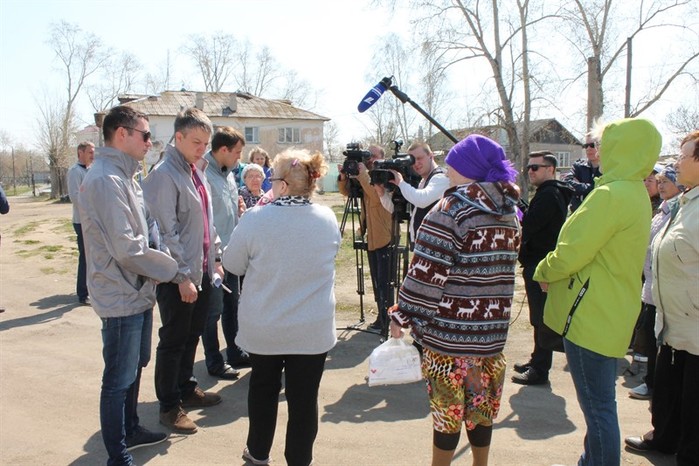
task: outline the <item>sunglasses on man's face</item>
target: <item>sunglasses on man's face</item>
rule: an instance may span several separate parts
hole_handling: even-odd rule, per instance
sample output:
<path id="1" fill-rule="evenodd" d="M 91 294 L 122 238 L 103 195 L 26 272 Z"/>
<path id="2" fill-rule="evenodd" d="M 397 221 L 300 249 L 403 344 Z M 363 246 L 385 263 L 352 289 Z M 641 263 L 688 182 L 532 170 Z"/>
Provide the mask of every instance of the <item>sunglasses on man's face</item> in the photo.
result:
<path id="1" fill-rule="evenodd" d="M 594 148 L 596 147 L 596 143 L 592 142 L 593 143 L 586 143 L 582 144 L 582 148 L 585 149 L 590 148 Z"/>
<path id="2" fill-rule="evenodd" d="M 151 132 L 149 131 L 145 131 L 137 129 L 132 127 L 128 127 L 124 126 L 123 128 L 136 131 L 142 134 L 143 140 L 145 142 L 149 141 L 151 138 Z"/>
<path id="3" fill-rule="evenodd" d="M 531 165 L 527 165 L 526 169 L 535 172 L 539 170 L 539 168 L 544 167 L 549 167 L 553 165 L 545 164 L 529 164 Z"/>

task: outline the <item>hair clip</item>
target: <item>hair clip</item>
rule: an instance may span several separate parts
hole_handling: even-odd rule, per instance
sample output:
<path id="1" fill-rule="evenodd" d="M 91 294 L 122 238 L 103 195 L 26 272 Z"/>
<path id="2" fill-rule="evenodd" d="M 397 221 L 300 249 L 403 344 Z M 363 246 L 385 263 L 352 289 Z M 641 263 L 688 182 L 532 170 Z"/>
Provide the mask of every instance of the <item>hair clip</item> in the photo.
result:
<path id="1" fill-rule="evenodd" d="M 294 159 L 291 164 L 291 167 L 295 167 L 299 162 L 299 159 Z"/>

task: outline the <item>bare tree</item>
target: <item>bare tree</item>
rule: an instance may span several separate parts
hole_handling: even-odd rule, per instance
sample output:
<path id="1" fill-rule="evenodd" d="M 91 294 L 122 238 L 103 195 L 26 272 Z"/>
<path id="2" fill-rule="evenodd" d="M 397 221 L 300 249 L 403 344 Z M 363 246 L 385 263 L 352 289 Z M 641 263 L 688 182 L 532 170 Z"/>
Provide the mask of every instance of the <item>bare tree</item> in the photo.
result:
<path id="1" fill-rule="evenodd" d="M 39 116 L 37 120 L 38 146 L 49 160 L 51 188 L 51 198 L 54 199 L 67 194 L 67 184 L 65 178 L 69 164 L 69 159 L 65 142 L 65 132 L 64 125 L 67 119 L 65 114 L 66 110 L 64 104 L 57 100 L 45 95 L 42 102 L 38 102 Z M 74 128 L 71 123 L 67 131 L 72 131 Z"/>
<path id="2" fill-rule="evenodd" d="M 307 80 L 299 78 L 298 74 L 295 70 L 290 70 L 285 73 L 283 86 L 280 90 L 280 98 L 291 101 L 295 106 L 308 109 L 315 107 L 315 101 L 311 103 L 311 99 L 316 97 L 310 84 Z"/>
<path id="3" fill-rule="evenodd" d="M 171 68 L 170 51 L 168 50 L 165 62 L 162 62 L 155 73 L 147 73 L 145 77 L 145 92 L 151 94 L 157 94 L 164 90 L 170 90 L 171 74 Z"/>
<path id="4" fill-rule="evenodd" d="M 679 146 L 680 141 L 690 132 L 699 128 L 699 111 L 697 105 L 681 105 L 669 114 L 666 119 L 666 122 L 675 138 L 671 146 L 675 151 Z"/>
<path id="5" fill-rule="evenodd" d="M 416 118 L 416 112 L 412 109 L 407 109 L 396 96 L 386 95 L 377 101 L 367 112 L 371 122 L 370 131 L 372 135 L 367 142 L 385 145 L 396 139 L 402 139 L 408 141 L 415 139 L 416 130 L 415 126 Z M 373 74 L 367 77 L 368 82 L 375 82 L 384 76 L 392 76 L 394 85 L 408 95 L 411 90 L 411 78 L 415 74 L 413 70 L 418 66 L 410 49 L 406 48 L 400 38 L 394 34 L 389 34 L 379 39 L 380 46 L 376 48 L 371 62 L 370 69 L 375 70 L 382 70 L 380 76 Z"/>
<path id="6" fill-rule="evenodd" d="M 239 91 L 245 92 L 261 97 L 274 98 L 274 90 L 273 85 L 282 74 L 281 69 L 276 60 L 272 55 L 270 49 L 265 46 L 256 52 L 250 41 L 246 41 L 243 46 L 239 49 L 236 58 L 236 73 L 234 78 Z M 286 98 L 291 97 L 287 95 Z"/>
<path id="7" fill-rule="evenodd" d="M 126 52 L 122 52 L 121 54 L 106 61 L 103 66 L 99 77 L 99 81 L 92 85 L 87 87 L 87 94 L 93 109 L 96 113 L 110 108 L 115 105 L 118 95 L 132 91 L 138 78 L 138 74 L 141 69 L 141 65 L 133 54 Z"/>
<path id="8" fill-rule="evenodd" d="M 342 146 L 338 143 L 339 131 L 337 125 L 331 121 L 326 123 L 325 122 L 323 134 L 324 139 L 325 153 L 328 164 L 337 163 L 341 161 Z"/>
<path id="9" fill-rule="evenodd" d="M 421 14 L 420 22 L 425 42 L 430 42 L 435 54 L 441 54 L 440 60 L 444 63 L 440 68 L 445 69 L 457 66 L 466 67 L 472 60 L 483 60 L 488 64 L 492 80 L 487 86 L 498 96 L 497 107 L 488 111 L 489 118 L 506 133 L 507 141 L 505 146 L 516 167 L 523 168 L 528 150 L 529 131 L 528 124 L 531 114 L 532 91 L 530 86 L 531 72 L 529 65 L 530 57 L 528 38 L 528 29 L 552 17 L 539 8 L 532 14 L 532 2 L 528 0 L 518 0 L 515 8 L 501 10 L 501 3 L 496 0 L 467 2 L 460 0 L 446 0 L 436 1 L 418 0 L 410 2 Z M 520 175 L 520 184 L 526 187 L 526 177 Z M 519 122 L 524 122 L 522 130 L 518 131 Z"/>
<path id="10" fill-rule="evenodd" d="M 588 95 L 587 128 L 591 126 L 594 119 L 599 117 L 604 113 L 607 102 L 605 98 L 605 89 L 609 90 L 612 86 L 605 86 L 606 79 L 629 53 L 629 44 L 643 32 L 660 29 L 679 28 L 694 40 L 681 40 L 687 47 L 673 48 L 676 63 L 666 72 L 655 66 L 653 83 L 627 112 L 630 117 L 638 116 L 658 101 L 673 83 L 680 77 L 692 73 L 687 69 L 699 56 L 699 50 L 696 27 L 689 27 L 680 21 L 693 17 L 692 8 L 696 9 L 696 4 L 688 0 L 657 0 L 638 2 L 614 2 L 614 0 L 575 0 L 571 6 L 561 11 L 570 26 L 566 31 L 566 35 L 572 47 L 579 52 L 581 58 L 587 63 L 588 87 Z M 619 84 L 613 83 L 614 88 L 620 88 Z"/>
<path id="11" fill-rule="evenodd" d="M 422 43 L 420 52 L 421 58 L 421 68 L 422 72 L 421 85 L 423 98 L 421 107 L 436 121 L 440 121 L 442 115 L 449 114 L 448 101 L 452 94 L 445 91 L 445 87 L 447 80 L 446 70 L 447 66 L 443 52 L 438 49 L 433 42 L 426 41 Z M 434 129 L 432 123 L 427 122 L 427 131 L 423 139 L 428 140 L 434 135 Z M 444 122 L 440 123 L 444 126 Z"/>
<path id="12" fill-rule="evenodd" d="M 190 35 L 188 41 L 183 47 L 184 52 L 192 59 L 199 69 L 205 85 L 205 90 L 211 92 L 218 92 L 222 90 L 226 83 L 234 67 L 234 62 L 236 46 L 236 40 L 232 35 L 221 32 L 216 32 L 208 38 L 200 34 Z"/>
<path id="13" fill-rule="evenodd" d="M 65 79 L 66 98 L 62 113 L 51 107 L 41 109 L 41 116 L 40 120 L 47 124 L 53 124 L 54 118 L 61 118 L 60 133 L 60 139 L 57 146 L 53 145 L 55 133 L 53 127 L 45 128 L 46 137 L 50 136 L 52 152 L 48 154 L 51 165 L 51 173 L 52 181 L 51 198 L 63 197 L 68 194 L 64 177 L 68 166 L 68 152 L 72 140 L 75 121 L 75 107 L 76 101 L 83 90 L 87 81 L 108 59 L 101 42 L 94 34 L 82 31 L 80 27 L 62 20 L 61 22 L 52 24 L 50 33 L 49 44 L 53 49 L 60 63 Z"/>

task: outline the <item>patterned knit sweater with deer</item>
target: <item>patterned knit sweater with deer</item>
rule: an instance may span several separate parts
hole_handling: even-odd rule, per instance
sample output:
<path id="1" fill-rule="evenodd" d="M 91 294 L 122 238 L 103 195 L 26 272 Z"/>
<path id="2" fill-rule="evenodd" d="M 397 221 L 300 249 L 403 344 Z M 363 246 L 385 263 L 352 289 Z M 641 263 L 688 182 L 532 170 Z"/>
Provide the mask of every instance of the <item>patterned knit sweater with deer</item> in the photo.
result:
<path id="1" fill-rule="evenodd" d="M 517 253 L 520 241 L 520 230 L 515 210 L 519 195 L 515 185 L 508 183 L 475 182 L 449 189 L 426 217 L 418 232 L 414 255 L 407 275 L 400 289 L 398 309 L 391 314 L 391 318 L 403 327 L 411 327 L 411 336 L 426 348 L 452 356 L 492 356 L 502 352 L 506 341 L 514 290 Z"/>

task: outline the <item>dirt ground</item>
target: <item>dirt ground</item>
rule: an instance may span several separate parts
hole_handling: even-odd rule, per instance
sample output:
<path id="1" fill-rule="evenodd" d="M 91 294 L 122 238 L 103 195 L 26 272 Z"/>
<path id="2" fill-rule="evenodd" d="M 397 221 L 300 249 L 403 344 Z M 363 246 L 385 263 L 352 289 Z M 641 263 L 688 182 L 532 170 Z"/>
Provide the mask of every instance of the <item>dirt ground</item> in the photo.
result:
<path id="1" fill-rule="evenodd" d="M 75 292 L 76 247 L 70 219 L 71 205 L 11 197 L 11 213 L 0 217 L 0 306 L 7 310 L 0 315 L 0 465 L 95 465 L 107 462 L 99 428 L 98 406 L 102 366 L 100 322 L 91 307 L 77 306 Z M 379 343 L 378 335 L 347 329 L 360 318 L 353 274 L 342 274 L 353 278 L 337 282 L 338 301 L 349 303 L 337 317 L 339 343 L 330 353 L 321 387 L 319 403 L 320 428 L 315 447 L 315 465 L 425 465 L 430 463 L 431 426 L 425 389 L 423 383 L 369 388 L 365 381 L 369 354 Z M 500 414 L 496 422 L 490 456 L 492 465 L 527 465 L 576 464 L 586 430 L 563 355 L 555 354 L 550 385 L 529 387 L 512 384 L 507 377 Z M 194 370 L 202 387 L 222 395 L 222 405 L 190 413 L 201 429 L 193 436 L 172 435 L 165 443 L 133 451 L 137 464 L 168 465 L 245 464 L 241 457 L 247 431 L 247 397 L 249 369 L 236 381 L 221 381 L 208 376 L 199 350 Z M 639 370 L 629 357 L 619 360 L 617 386 L 618 409 L 622 436 L 643 434 L 650 426 L 649 402 L 629 399 L 626 392 L 639 383 L 641 374 L 629 375 L 629 370 Z M 510 372 L 513 363 L 526 361 L 532 348 L 525 298 L 519 292 L 513 306 L 513 321 L 506 350 Z M 153 361 L 143 372 L 140 412 L 141 424 L 158 430 L 158 410 L 153 383 Z M 655 454 L 641 456 L 622 450 L 622 465 L 674 465 L 674 458 Z M 275 464 L 284 464 L 283 453 L 286 411 L 282 393 L 276 439 L 271 454 Z M 454 464 L 471 464 L 469 446 L 463 434 Z M 323 195 L 318 200 L 331 206 L 343 204 L 339 195 Z M 153 333 L 153 346 L 157 344 L 157 330 Z M 160 325 L 157 311 L 155 329 Z"/>

